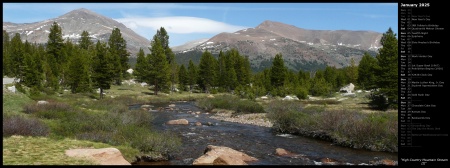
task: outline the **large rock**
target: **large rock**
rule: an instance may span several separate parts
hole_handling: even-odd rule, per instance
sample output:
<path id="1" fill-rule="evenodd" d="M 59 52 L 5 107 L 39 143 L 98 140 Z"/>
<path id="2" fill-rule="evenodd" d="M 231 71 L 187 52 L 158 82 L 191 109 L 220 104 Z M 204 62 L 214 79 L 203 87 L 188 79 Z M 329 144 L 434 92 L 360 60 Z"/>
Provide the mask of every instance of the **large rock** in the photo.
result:
<path id="1" fill-rule="evenodd" d="M 276 155 L 285 157 L 298 158 L 305 160 L 309 160 L 309 158 L 308 158 L 304 155 L 303 154 L 299 154 L 293 153 L 282 148 L 277 148 L 275 152 Z"/>
<path id="2" fill-rule="evenodd" d="M 277 154 L 275 155 L 282 156 L 283 156 L 291 154 L 291 152 L 284 150 L 286 149 L 281 148 L 277 148 L 275 153 Z"/>
<path id="3" fill-rule="evenodd" d="M 16 91 L 16 87 L 14 86 L 10 86 L 12 87 L 7 87 L 7 89 L 13 93 L 17 92 Z"/>
<path id="4" fill-rule="evenodd" d="M 37 105 L 42 105 L 50 103 L 47 101 L 41 100 L 37 102 Z"/>
<path id="5" fill-rule="evenodd" d="M 100 149 L 73 149 L 67 150 L 66 149 L 65 154 L 70 157 L 74 157 L 85 158 L 93 161 L 101 165 L 132 165 L 127 161 L 126 161 L 119 150 L 115 148 L 102 148 Z"/>
<path id="6" fill-rule="evenodd" d="M 168 125 L 187 125 L 189 124 L 188 120 L 184 119 L 180 119 L 176 120 L 171 120 L 165 123 Z"/>
<path id="7" fill-rule="evenodd" d="M 352 93 L 354 91 L 354 87 L 356 87 L 351 83 L 349 83 L 349 84 L 345 86 L 340 89 L 340 92 L 347 93 Z"/>
<path id="8" fill-rule="evenodd" d="M 237 151 L 228 147 L 208 145 L 205 151 L 204 155 L 203 155 L 195 160 L 194 159 L 193 165 L 247 165 L 247 162 L 255 161 L 259 160 L 246 154 L 242 152 Z"/>
<path id="9" fill-rule="evenodd" d="M 145 105 L 141 105 L 141 108 L 150 108 L 155 106 L 149 105 L 143 104 Z"/>
<path id="10" fill-rule="evenodd" d="M 133 72 L 133 68 L 132 70 L 131 68 L 126 71 L 130 74 L 134 73 Z"/>

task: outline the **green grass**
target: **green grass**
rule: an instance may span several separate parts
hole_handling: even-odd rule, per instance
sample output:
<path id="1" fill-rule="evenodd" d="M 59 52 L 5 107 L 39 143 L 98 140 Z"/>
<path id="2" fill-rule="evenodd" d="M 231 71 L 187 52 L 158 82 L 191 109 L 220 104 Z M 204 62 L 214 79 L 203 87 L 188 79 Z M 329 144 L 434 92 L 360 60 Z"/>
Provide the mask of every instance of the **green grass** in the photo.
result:
<path id="1" fill-rule="evenodd" d="M 124 157 L 130 163 L 134 157 L 139 151 L 128 146 L 112 146 L 107 144 L 83 140 L 69 139 L 67 138 L 59 140 L 43 137 L 12 136 L 11 137 L 3 138 L 3 165 L 94 165 L 97 164 L 89 160 L 70 157 L 65 155 L 65 150 L 81 148 L 104 148 L 113 147 L 119 149 Z"/>
<path id="2" fill-rule="evenodd" d="M 27 104 L 31 103 L 35 103 L 35 101 L 34 101 L 28 97 L 26 95 L 19 92 L 14 93 L 8 92 L 4 92 L 3 95 L 3 115 L 20 115 L 25 116 L 22 112 L 22 107 Z"/>
<path id="3" fill-rule="evenodd" d="M 190 94 L 179 94 L 176 96 L 158 95 L 158 96 L 143 94 L 142 89 L 129 90 L 117 89 L 124 86 L 112 86 L 112 91 L 108 91 L 104 99 L 98 100 L 94 93 L 71 94 L 70 92 L 63 92 L 52 95 L 46 95 L 34 96 L 33 99 L 38 100 L 45 100 L 50 103 L 43 105 L 37 105 L 35 101 L 20 93 L 12 94 L 4 94 L 4 108 L 8 111 L 3 113 L 4 122 L 5 123 L 5 117 L 8 124 L 9 120 L 15 124 L 9 124 L 8 131 L 3 130 L 4 144 L 6 140 L 13 141 L 11 135 L 29 135 L 46 136 L 41 138 L 35 137 L 25 138 L 22 146 L 31 145 L 42 143 L 61 143 L 60 147 L 66 147 L 64 145 L 68 139 L 75 139 L 82 140 L 90 144 L 99 143 L 106 147 L 114 147 L 118 148 L 129 162 L 133 162 L 136 156 L 144 155 L 157 156 L 170 153 L 178 150 L 181 145 L 181 137 L 170 133 L 151 130 L 151 122 L 153 118 L 150 113 L 143 110 L 128 110 L 128 105 L 133 104 L 148 103 L 153 103 L 152 99 L 160 100 L 162 96 L 162 101 L 170 101 L 189 98 Z M 61 152 L 54 157 L 50 156 L 46 158 L 28 158 L 37 155 L 41 155 L 40 152 L 33 150 L 17 149 L 12 145 L 5 146 L 4 151 L 14 156 L 10 159 L 6 159 L 4 154 L 4 163 L 11 164 L 23 164 L 27 165 L 32 164 L 76 164 L 92 164 L 91 162 L 81 161 L 74 159 L 66 159 L 59 155 L 64 151 L 56 151 L 48 146 L 44 145 L 35 148 L 45 151 Z M 24 162 L 17 158 L 19 156 L 24 157 L 31 160 L 28 162 Z M 115 91 L 125 91 L 110 98 Z M 47 158 L 54 158 L 61 161 L 53 161 Z M 201 98 L 207 95 L 202 93 Z M 35 125 L 30 127 L 30 124 Z"/>
<path id="4" fill-rule="evenodd" d="M 77 148 L 104 147 L 109 147 L 105 144 L 95 143 L 87 141 L 81 141 L 70 139 L 59 140 L 55 140 L 43 137 L 34 137 L 12 136 L 13 137 L 3 138 L 3 165 L 91 165 L 95 164 L 94 162 L 87 160 L 72 158 L 65 155 L 65 150 Z"/>

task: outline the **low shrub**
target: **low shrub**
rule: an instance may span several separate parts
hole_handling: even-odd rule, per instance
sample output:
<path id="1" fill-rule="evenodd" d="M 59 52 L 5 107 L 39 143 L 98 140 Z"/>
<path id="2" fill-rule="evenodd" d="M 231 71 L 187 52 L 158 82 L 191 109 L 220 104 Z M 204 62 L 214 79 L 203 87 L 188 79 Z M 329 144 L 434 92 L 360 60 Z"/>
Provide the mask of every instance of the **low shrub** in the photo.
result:
<path id="1" fill-rule="evenodd" d="M 196 101 L 196 105 L 206 110 L 211 110 L 216 108 L 232 110 L 238 113 L 261 113 L 265 112 L 263 107 L 259 104 L 253 101 L 249 100 L 241 100 L 239 97 L 231 95 L 218 95 L 214 97 L 216 98 L 206 98 L 200 99 Z"/>
<path id="2" fill-rule="evenodd" d="M 396 114 L 380 112 L 374 113 L 362 113 L 357 111 L 339 110 L 328 110 L 312 108 L 303 109 L 301 104 L 297 102 L 283 101 L 272 101 L 266 107 L 267 116 L 274 124 L 273 128 L 281 132 L 300 134 L 330 140 L 339 145 L 348 146 L 355 148 L 363 148 L 376 151 L 384 151 L 397 152 L 398 148 L 398 119 Z"/>
<path id="3" fill-rule="evenodd" d="M 19 116 L 16 115 L 12 116 L 3 116 L 3 137 L 8 136 L 14 135 L 31 136 L 47 136 L 49 133 L 49 129 L 44 123 L 37 119 L 33 118 L 26 118 Z"/>
<path id="4" fill-rule="evenodd" d="M 236 103 L 236 107 L 235 111 L 239 113 L 260 113 L 265 112 L 263 107 L 259 104 L 253 101 L 247 100 L 241 100 Z"/>
<path id="5" fill-rule="evenodd" d="M 318 100 L 306 101 L 303 103 L 308 104 L 314 104 L 325 105 L 336 104 L 340 104 L 341 102 L 342 101 L 338 101 L 334 99 L 324 99 L 322 100 Z"/>
<path id="6" fill-rule="evenodd" d="M 51 101 L 46 104 L 34 104 L 36 103 L 26 105 L 24 108 L 24 112 L 28 114 L 33 114 L 40 118 L 51 119 L 68 118 L 72 118 L 73 115 L 75 115 L 75 110 L 69 105 L 64 103 Z"/>
<path id="7" fill-rule="evenodd" d="M 175 134 L 170 132 L 154 132 L 149 135 L 143 136 L 140 134 L 141 136 L 136 137 L 131 143 L 132 147 L 134 147 L 138 149 L 143 152 L 159 153 L 163 154 L 167 154 L 172 153 L 177 151 L 181 145 L 181 138 Z"/>
<path id="8" fill-rule="evenodd" d="M 369 106 L 374 109 L 381 110 L 387 110 L 389 108 L 389 104 L 387 99 L 386 96 L 385 96 L 381 94 L 372 93 L 368 95 L 368 98 L 371 99 Z"/>

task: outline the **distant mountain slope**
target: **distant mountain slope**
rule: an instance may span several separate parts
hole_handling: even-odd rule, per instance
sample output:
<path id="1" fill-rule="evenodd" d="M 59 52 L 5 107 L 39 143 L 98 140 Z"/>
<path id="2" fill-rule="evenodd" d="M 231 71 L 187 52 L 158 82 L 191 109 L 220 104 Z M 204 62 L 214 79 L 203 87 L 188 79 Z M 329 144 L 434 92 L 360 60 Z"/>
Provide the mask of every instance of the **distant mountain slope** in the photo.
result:
<path id="1" fill-rule="evenodd" d="M 110 18 L 104 16 L 83 8 L 81 8 L 70 12 L 56 18 L 46 20 L 38 22 L 21 24 L 7 22 L 3 22 L 3 30 L 7 31 L 11 37 L 16 33 L 20 34 L 23 41 L 27 40 L 30 42 L 43 43 L 47 43 L 50 27 L 52 23 L 56 21 L 61 26 L 64 39 L 68 38 L 76 42 L 80 39 L 82 31 L 87 30 L 95 43 L 98 40 L 106 42 L 111 34 L 113 28 L 119 28 L 122 34 L 122 36 L 127 42 L 127 48 L 132 55 L 130 56 L 135 57 L 141 46 L 148 54 L 148 47 L 151 45 L 149 40 L 139 35 L 124 25 Z"/>
<path id="2" fill-rule="evenodd" d="M 298 28 L 294 26 L 272 21 L 265 21 L 256 27 L 242 30 L 232 33 L 221 33 L 215 36 L 203 43 L 195 47 L 178 52 L 177 56 L 187 57 L 191 56 L 190 52 L 200 52 L 206 50 L 216 54 L 221 50 L 225 51 L 235 47 L 241 54 L 248 56 L 253 70 L 258 71 L 271 66 L 271 61 L 277 53 L 282 53 L 284 59 L 287 67 L 296 71 L 300 69 L 307 70 L 313 70 L 325 67 L 326 65 L 340 67 L 348 66 L 352 57 L 358 63 L 364 53 L 367 52 L 374 56 L 377 50 L 382 45 L 378 44 L 383 34 L 371 31 L 357 31 L 339 30 L 335 31 L 327 30 L 309 30 Z M 189 60 L 189 58 L 179 58 L 176 60 Z"/>

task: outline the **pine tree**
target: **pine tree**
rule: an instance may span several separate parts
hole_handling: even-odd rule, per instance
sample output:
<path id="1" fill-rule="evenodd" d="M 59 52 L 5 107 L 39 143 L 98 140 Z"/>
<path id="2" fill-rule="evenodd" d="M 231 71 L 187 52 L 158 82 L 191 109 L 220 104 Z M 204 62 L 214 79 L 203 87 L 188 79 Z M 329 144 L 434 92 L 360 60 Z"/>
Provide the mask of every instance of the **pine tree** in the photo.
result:
<path id="1" fill-rule="evenodd" d="M 377 63 L 377 59 L 371 56 L 367 53 L 364 53 L 364 55 L 361 60 L 358 67 L 358 80 L 357 78 L 358 83 L 362 88 L 367 90 L 370 89 L 374 89 L 376 88 L 375 83 L 376 83 L 375 76 L 375 67 Z"/>
<path id="2" fill-rule="evenodd" d="M 49 82 L 49 86 L 53 88 L 55 91 L 59 89 L 59 83 L 61 76 L 61 67 L 65 59 L 63 56 L 62 52 L 64 45 L 64 41 L 62 37 L 62 31 L 61 27 L 56 23 L 58 22 L 53 22 L 53 23 L 50 28 L 50 32 L 48 37 L 47 46 L 47 57 L 49 57 L 48 62 L 49 60 L 48 65 L 51 69 L 51 73 L 50 78 L 47 82 Z"/>
<path id="3" fill-rule="evenodd" d="M 17 32 L 11 40 L 11 62 L 12 68 L 11 66 L 12 74 L 15 77 L 21 77 L 21 69 L 23 64 L 24 54 L 24 49 L 19 32 L 18 34 Z"/>
<path id="4" fill-rule="evenodd" d="M 193 60 L 189 60 L 188 69 L 188 82 L 190 91 L 192 91 L 193 87 L 197 82 L 198 78 L 198 71 L 196 65 L 191 61 Z"/>
<path id="5" fill-rule="evenodd" d="M 245 56 L 240 56 L 239 61 L 239 65 L 238 74 L 240 74 L 240 79 L 238 79 L 240 85 L 245 86 L 249 84 L 250 82 L 251 76 L 251 72 L 250 63 L 248 59 L 249 58 L 243 57 Z"/>
<path id="6" fill-rule="evenodd" d="M 341 69 L 337 69 L 336 80 L 336 85 L 340 90 L 340 87 L 344 86 L 350 83 L 346 75 L 347 69 L 343 68 L 339 68 Z"/>
<path id="7" fill-rule="evenodd" d="M 324 76 L 319 75 L 317 76 L 315 76 L 313 80 L 312 80 L 310 92 L 311 92 L 311 95 L 316 96 L 325 96 L 330 93 L 330 87 L 329 85 L 323 77 Z"/>
<path id="8" fill-rule="evenodd" d="M 127 45 L 126 41 L 124 40 L 120 31 L 120 29 L 116 28 L 114 28 L 108 41 L 109 48 L 112 58 L 117 61 L 113 61 L 114 69 L 114 80 L 116 85 L 121 85 L 121 81 L 129 74 L 125 71 L 129 69 L 128 61 L 129 53 L 126 49 Z"/>
<path id="9" fill-rule="evenodd" d="M 346 67 L 346 72 L 347 78 L 350 84 L 351 83 L 356 84 L 358 75 L 358 65 L 357 67 L 355 61 L 352 57 L 350 61 L 350 66 Z"/>
<path id="10" fill-rule="evenodd" d="M 111 60 L 109 51 L 105 43 L 101 43 L 100 41 L 97 41 L 96 48 L 96 54 L 94 58 L 93 65 L 92 81 L 93 81 L 95 87 L 100 89 L 100 99 L 104 98 L 103 97 L 103 90 L 108 89 L 110 89 L 111 83 L 113 79 L 113 69 L 112 65 L 109 61 Z"/>
<path id="11" fill-rule="evenodd" d="M 175 55 L 169 46 L 169 37 L 167 32 L 164 27 L 160 27 L 160 28 L 157 32 L 153 38 L 153 40 L 156 38 L 158 38 L 161 43 L 162 48 L 163 48 L 167 63 L 169 67 L 169 77 L 171 90 L 172 92 L 175 88 L 174 89 L 174 84 L 177 83 L 177 69 L 178 65 L 176 64 L 175 59 L 174 60 Z"/>
<path id="12" fill-rule="evenodd" d="M 281 87 L 284 85 L 285 78 L 286 76 L 286 72 L 287 70 L 285 66 L 284 67 L 284 63 L 281 52 L 280 53 L 276 55 L 273 61 L 273 63 L 271 69 L 271 74 L 270 79 L 271 77 L 271 82 L 272 86 L 276 88 Z"/>
<path id="13" fill-rule="evenodd" d="M 89 77 L 90 76 L 89 69 L 88 58 L 87 53 L 88 55 L 88 50 L 80 48 L 76 46 L 73 51 L 74 53 L 70 58 L 68 66 L 67 77 L 67 83 L 70 88 L 72 93 L 89 92 L 93 89 L 89 86 L 91 85 Z"/>
<path id="14" fill-rule="evenodd" d="M 4 29 L 3 31 L 3 65 L 2 63 L 3 67 L 3 75 L 10 76 L 12 76 L 12 68 L 13 68 L 10 51 L 11 49 L 11 43 L 9 35 Z"/>
<path id="15" fill-rule="evenodd" d="M 148 68 L 149 63 L 142 48 L 141 47 L 139 51 L 137 54 L 137 60 L 133 74 L 138 82 L 142 82 L 145 81 L 145 78 L 148 74 L 149 66 Z"/>
<path id="16" fill-rule="evenodd" d="M 148 60 L 150 65 L 149 70 L 149 78 L 147 78 L 148 82 L 146 83 L 153 84 L 154 84 L 155 88 L 154 91 L 155 95 L 157 95 L 159 91 L 166 87 L 168 82 L 169 76 L 169 68 L 163 48 L 161 45 L 161 43 L 158 38 L 154 38 L 151 45 L 151 53 L 148 57 L 150 58 Z"/>
<path id="17" fill-rule="evenodd" d="M 92 43 L 91 38 L 89 35 L 89 32 L 85 31 L 83 31 L 81 35 L 80 43 L 79 44 L 80 48 L 86 50 L 90 49 L 93 45 L 93 41 Z"/>
<path id="18" fill-rule="evenodd" d="M 379 53 L 376 57 L 378 64 L 376 67 L 376 86 L 380 89 L 378 93 L 379 94 L 386 96 L 388 100 L 388 104 L 392 107 L 396 108 L 398 99 L 398 41 L 394 32 L 389 28 L 383 35 L 380 42 L 383 47 L 379 49 Z"/>
<path id="19" fill-rule="evenodd" d="M 225 74 L 224 78 L 226 87 L 228 90 L 229 91 L 233 90 L 239 85 L 237 75 L 235 69 L 235 60 L 232 59 L 236 57 L 232 57 L 231 52 L 227 52 L 225 56 Z"/>
<path id="20" fill-rule="evenodd" d="M 198 83 L 201 88 L 207 93 L 209 93 L 210 87 L 214 86 L 215 82 L 216 75 L 215 66 L 215 59 L 210 52 L 206 51 L 202 54 L 202 55 L 199 66 L 199 72 L 198 79 L 199 77 Z"/>
<path id="21" fill-rule="evenodd" d="M 333 90 L 338 90 L 340 86 L 340 84 L 339 86 L 336 80 L 337 76 L 337 69 L 333 66 L 334 67 L 327 66 L 325 69 L 324 74 L 324 78 L 330 85 Z"/>
<path id="22" fill-rule="evenodd" d="M 219 52 L 218 61 L 218 67 L 217 76 L 218 86 L 224 88 L 226 88 L 226 80 L 227 82 L 226 75 L 226 68 L 225 70 L 226 59 L 224 54 L 222 50 Z"/>
<path id="23" fill-rule="evenodd" d="M 27 48 L 28 52 L 24 52 L 24 58 L 22 71 L 23 77 L 21 81 L 24 85 L 31 88 L 32 87 L 41 88 L 42 75 L 39 71 L 40 68 L 37 66 L 40 66 L 36 61 L 37 54 L 31 45 L 26 40 L 25 45 Z"/>
<path id="24" fill-rule="evenodd" d="M 184 65 L 182 64 L 180 68 L 179 69 L 178 76 L 179 80 L 180 90 L 187 91 L 187 87 L 185 87 L 189 84 L 189 80 L 188 73 Z"/>
<path id="25" fill-rule="evenodd" d="M 59 68 L 60 66 L 60 86 L 66 87 L 67 86 L 67 75 L 66 77 L 68 70 L 69 62 L 72 57 L 74 57 L 76 51 L 75 46 L 69 38 L 67 38 L 65 42 L 61 51 L 62 58 L 64 58 L 64 60 L 60 63 Z"/>

